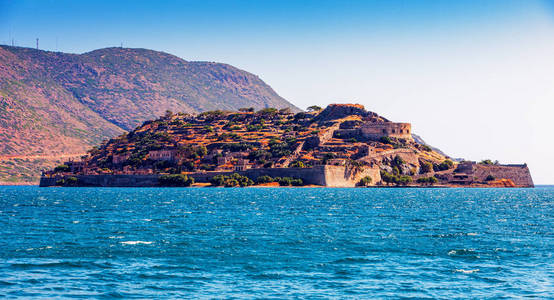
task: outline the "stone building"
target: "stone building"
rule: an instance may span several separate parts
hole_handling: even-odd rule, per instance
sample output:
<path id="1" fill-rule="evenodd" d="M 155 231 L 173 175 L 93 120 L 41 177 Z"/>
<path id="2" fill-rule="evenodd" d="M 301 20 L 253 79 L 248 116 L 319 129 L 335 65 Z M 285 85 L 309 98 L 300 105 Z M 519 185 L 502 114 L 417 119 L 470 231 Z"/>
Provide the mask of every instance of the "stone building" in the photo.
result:
<path id="1" fill-rule="evenodd" d="M 360 131 L 362 136 L 366 138 L 373 139 L 378 139 L 384 136 L 389 137 L 404 139 L 412 141 L 413 139 L 411 135 L 411 123 L 378 122 L 374 123 L 373 122 L 369 122 L 361 125 Z"/>
<path id="2" fill-rule="evenodd" d="M 129 159 L 130 155 L 128 154 L 114 154 L 112 157 L 112 163 L 115 164 L 119 164 L 123 163 L 127 160 Z"/>
<path id="3" fill-rule="evenodd" d="M 239 158 L 236 163 L 235 166 L 235 171 L 243 171 L 251 168 L 251 166 L 248 159 Z"/>
<path id="4" fill-rule="evenodd" d="M 162 161 L 174 161 L 176 157 L 177 151 L 173 149 L 164 149 L 160 150 L 155 150 L 149 151 L 149 157 L 151 160 Z"/>

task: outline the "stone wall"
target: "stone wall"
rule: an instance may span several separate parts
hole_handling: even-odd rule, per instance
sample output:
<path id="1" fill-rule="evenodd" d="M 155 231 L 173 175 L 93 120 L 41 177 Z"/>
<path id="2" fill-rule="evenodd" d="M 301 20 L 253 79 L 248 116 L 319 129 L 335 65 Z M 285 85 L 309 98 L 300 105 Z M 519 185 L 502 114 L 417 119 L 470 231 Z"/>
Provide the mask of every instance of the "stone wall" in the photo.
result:
<path id="1" fill-rule="evenodd" d="M 333 187 L 353 187 L 363 176 L 371 176 L 374 184 L 380 180 L 379 169 L 366 169 L 362 171 L 357 171 L 349 166 L 340 166 L 322 165 L 309 168 L 270 168 L 250 169 L 242 171 L 230 172 L 200 172 L 187 175 L 194 178 L 196 182 L 208 182 L 213 176 L 220 175 L 229 175 L 233 173 L 238 173 L 254 180 L 260 176 L 266 175 L 273 177 L 290 177 L 299 178 L 303 180 L 305 184 L 309 184 Z M 152 187 L 158 185 L 158 177 L 161 175 L 74 175 L 78 178 L 79 186 L 106 187 Z M 62 179 L 62 175 L 55 177 L 45 177 L 41 178 L 40 186 L 54 186 L 57 180 Z"/>
<path id="2" fill-rule="evenodd" d="M 380 172 L 379 167 L 373 168 L 365 168 L 360 171 L 352 167 L 348 166 L 337 166 L 325 165 L 325 178 L 326 186 L 335 187 L 354 187 L 360 180 L 362 178 L 369 175 L 372 179 L 372 185 L 380 181 L 381 181 Z"/>
<path id="3" fill-rule="evenodd" d="M 159 175 L 75 175 L 73 176 L 64 176 L 67 177 L 74 177 L 78 178 L 78 186 L 105 187 L 150 187 L 158 185 L 158 179 Z M 58 180 L 65 177 L 60 176 L 54 177 L 42 177 L 40 183 L 40 187 L 50 186 L 54 186 Z"/>
<path id="4" fill-rule="evenodd" d="M 334 120 L 342 118 L 353 115 L 366 116 L 369 114 L 365 109 L 363 105 L 357 104 L 330 104 L 322 111 L 320 113 L 316 118 L 317 121 L 324 120 Z"/>
<path id="5" fill-rule="evenodd" d="M 329 141 L 334 136 L 334 132 L 339 128 L 340 124 L 337 123 L 323 130 L 318 134 L 314 136 L 307 138 L 304 145 L 304 149 L 307 150 L 317 147 Z"/>
<path id="6" fill-rule="evenodd" d="M 361 134 L 365 137 L 371 139 L 378 139 L 383 136 L 413 140 L 411 133 L 411 124 L 409 123 L 378 122 L 380 123 L 366 123 L 361 126 Z"/>
<path id="7" fill-rule="evenodd" d="M 535 187 L 529 170 L 526 164 L 522 165 L 488 165 L 474 164 L 474 176 L 477 180 L 484 181 L 487 176 L 490 175 L 494 176 L 497 179 L 509 179 L 518 187 Z"/>

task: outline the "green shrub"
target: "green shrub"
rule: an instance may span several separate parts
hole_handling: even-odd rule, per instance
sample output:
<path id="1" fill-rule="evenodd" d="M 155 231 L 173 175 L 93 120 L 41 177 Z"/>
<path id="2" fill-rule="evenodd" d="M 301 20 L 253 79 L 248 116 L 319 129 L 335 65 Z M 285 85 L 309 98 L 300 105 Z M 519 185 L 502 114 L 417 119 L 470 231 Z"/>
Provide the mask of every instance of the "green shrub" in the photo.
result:
<path id="1" fill-rule="evenodd" d="M 436 169 L 438 171 L 442 171 L 450 169 L 454 167 L 454 163 L 451 160 L 447 159 L 435 167 L 433 168 Z"/>
<path id="2" fill-rule="evenodd" d="M 229 178 L 225 180 L 224 185 L 226 187 L 236 187 L 240 185 L 239 181 L 235 179 L 231 178 Z"/>
<path id="3" fill-rule="evenodd" d="M 423 174 L 428 173 L 432 171 L 433 171 L 433 164 L 430 162 L 424 162 L 424 163 L 420 165 L 420 173 Z"/>
<path id="4" fill-rule="evenodd" d="M 54 168 L 54 172 L 68 172 L 70 171 L 70 167 L 64 164 L 60 165 Z"/>
<path id="5" fill-rule="evenodd" d="M 302 186 L 303 184 L 303 183 L 302 179 L 289 177 L 283 177 L 278 179 L 280 180 L 278 181 L 280 186 Z"/>
<path id="6" fill-rule="evenodd" d="M 300 186 L 304 185 L 303 180 L 299 178 L 293 178 L 291 182 L 292 185 L 295 186 Z"/>
<path id="7" fill-rule="evenodd" d="M 215 186 L 235 187 L 238 186 L 244 187 L 253 185 L 254 183 L 252 180 L 245 176 L 241 176 L 241 175 L 237 173 L 234 173 L 229 176 L 221 175 L 217 175 L 213 177 L 210 179 L 210 183 Z"/>
<path id="8" fill-rule="evenodd" d="M 191 186 L 194 182 L 194 178 L 183 174 L 174 174 L 170 175 L 164 175 L 160 176 L 158 180 L 158 184 L 161 186 L 184 187 L 186 187 Z"/>
<path id="9" fill-rule="evenodd" d="M 485 179 L 485 181 L 492 181 L 496 179 L 494 176 L 489 174 Z"/>
<path id="10" fill-rule="evenodd" d="M 78 178 L 76 177 L 71 176 L 66 179 L 65 185 L 68 186 L 73 186 L 77 185 L 78 181 Z"/>
<path id="11" fill-rule="evenodd" d="M 366 177 L 361 178 L 357 185 L 360 186 L 369 186 L 371 184 L 372 180 L 373 179 L 369 176 L 364 176 Z"/>
<path id="12" fill-rule="evenodd" d="M 270 177 L 272 176 L 262 175 L 264 176 L 260 176 L 256 179 L 256 183 L 258 184 L 269 183 L 274 182 L 274 178 Z"/>
<path id="13" fill-rule="evenodd" d="M 292 162 L 289 166 L 291 168 L 306 168 L 306 165 L 301 161 L 296 161 Z"/>
<path id="14" fill-rule="evenodd" d="M 225 180 L 227 176 L 221 175 L 216 175 L 210 179 L 210 183 L 215 186 L 223 186 L 225 184 Z"/>
<path id="15" fill-rule="evenodd" d="M 387 144 L 391 144 L 391 145 L 393 144 L 393 140 L 389 137 L 385 136 L 383 136 L 378 140 L 382 143 Z"/>
<path id="16" fill-rule="evenodd" d="M 316 105 L 311 105 L 313 106 L 310 106 L 306 109 L 309 111 L 319 111 L 323 109 L 321 107 Z"/>
<path id="17" fill-rule="evenodd" d="M 396 166 L 400 167 L 405 164 L 405 161 L 398 155 L 396 155 L 392 161 L 392 163 L 391 161 L 392 166 Z"/>
<path id="18" fill-rule="evenodd" d="M 494 162 L 493 161 L 489 159 L 484 159 L 486 160 L 482 160 L 479 164 L 486 165 L 494 165 Z"/>
<path id="19" fill-rule="evenodd" d="M 263 129 L 263 126 L 258 124 L 254 124 L 256 125 L 247 125 L 247 131 L 252 132 L 259 131 Z"/>
<path id="20" fill-rule="evenodd" d="M 432 176 L 430 177 L 426 177 L 418 178 L 417 181 L 418 183 L 427 184 L 434 184 L 438 182 L 438 179 L 436 177 Z"/>
<path id="21" fill-rule="evenodd" d="M 397 185 L 405 185 L 412 182 L 413 180 L 411 176 L 403 175 L 391 174 L 384 170 L 381 170 L 381 180 L 387 183 L 393 183 Z"/>

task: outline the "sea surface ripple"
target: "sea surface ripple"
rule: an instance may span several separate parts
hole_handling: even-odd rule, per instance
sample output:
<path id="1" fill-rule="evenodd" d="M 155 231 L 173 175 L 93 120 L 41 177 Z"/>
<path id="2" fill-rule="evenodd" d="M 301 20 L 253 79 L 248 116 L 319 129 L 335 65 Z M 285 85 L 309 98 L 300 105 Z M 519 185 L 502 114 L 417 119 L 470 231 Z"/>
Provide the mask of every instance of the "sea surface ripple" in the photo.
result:
<path id="1" fill-rule="evenodd" d="M 533 189 L 344 189 L 320 188 L 68 188 L 0 187 L 0 297 L 157 298 L 440 298 L 554 298 L 554 187 L 540 187 Z"/>

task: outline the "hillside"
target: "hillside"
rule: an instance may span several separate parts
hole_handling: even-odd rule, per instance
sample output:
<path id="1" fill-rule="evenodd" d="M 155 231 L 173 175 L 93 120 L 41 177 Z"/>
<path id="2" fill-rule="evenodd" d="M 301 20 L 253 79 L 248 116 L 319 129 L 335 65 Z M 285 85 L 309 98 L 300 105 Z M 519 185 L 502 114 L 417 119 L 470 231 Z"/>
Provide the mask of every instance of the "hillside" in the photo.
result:
<path id="1" fill-rule="evenodd" d="M 65 178 L 58 176 L 82 175 L 85 181 L 100 175 L 132 175 L 167 174 L 186 175 L 196 179 L 228 185 L 248 185 L 270 174 L 290 178 L 289 182 L 306 183 L 333 186 L 353 186 L 360 183 L 384 185 L 427 185 L 431 184 L 485 186 L 533 186 L 526 165 L 501 166 L 492 163 L 476 164 L 468 161 L 458 165 L 427 145 L 418 143 L 412 138 L 410 123 L 394 123 L 356 104 L 333 104 L 322 110 L 294 114 L 290 110 L 269 108 L 256 112 L 252 109 L 238 112 L 210 111 L 196 115 L 167 113 L 161 118 L 147 122 L 128 133 L 112 139 L 88 151 L 89 155 L 79 162 L 70 162 L 46 174 L 48 178 Z M 243 175 L 232 178 L 216 177 L 237 172 Z M 77 178 L 73 176 L 72 183 L 77 183 Z M 364 183 L 362 178 L 372 178 Z"/>
<path id="2" fill-rule="evenodd" d="M 166 53 L 143 49 L 111 48 L 102 49 L 82 54 L 70 54 L 37 50 L 29 48 L 0 46 L 0 146 L 0 156 L 13 155 L 43 155 L 83 153 L 87 149 L 103 140 L 134 128 L 146 120 L 156 118 L 167 110 L 194 113 L 217 109 L 235 110 L 242 107 L 253 107 L 257 109 L 272 107 L 298 109 L 278 95 L 257 76 L 225 64 L 205 62 L 190 62 Z M 0 164 L 0 182 L 3 169 Z"/>

